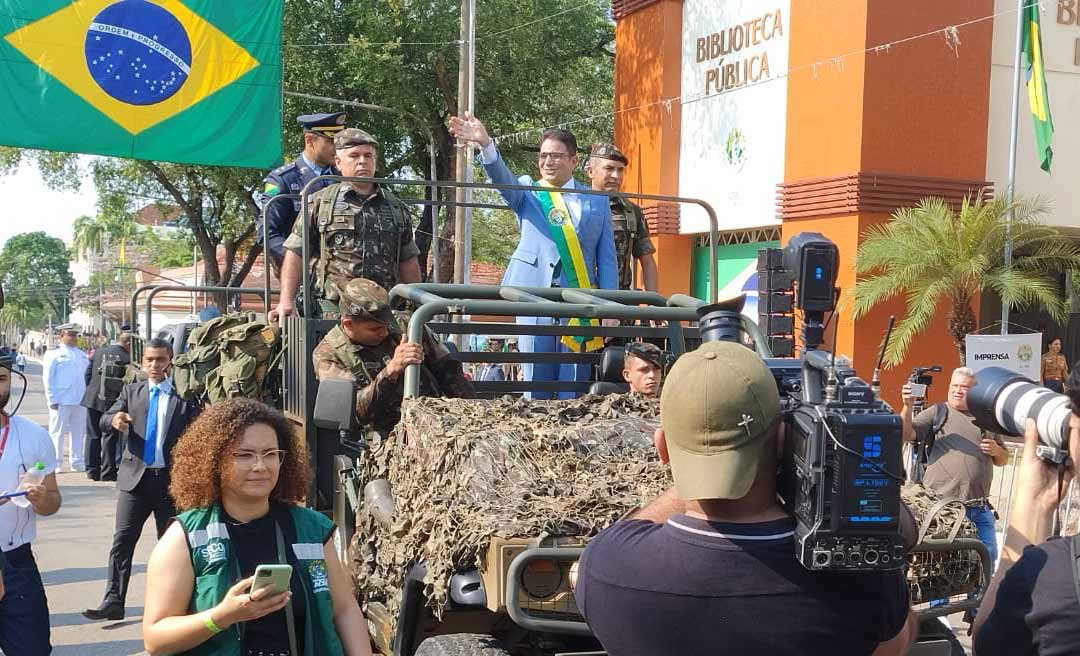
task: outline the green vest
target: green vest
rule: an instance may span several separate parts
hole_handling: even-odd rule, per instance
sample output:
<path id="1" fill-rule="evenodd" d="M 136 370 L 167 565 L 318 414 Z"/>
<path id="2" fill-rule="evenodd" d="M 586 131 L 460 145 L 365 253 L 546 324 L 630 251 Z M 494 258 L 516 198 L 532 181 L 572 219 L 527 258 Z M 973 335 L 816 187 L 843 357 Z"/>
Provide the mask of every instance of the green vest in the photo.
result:
<path id="1" fill-rule="evenodd" d="M 297 540 L 285 558 L 300 572 L 307 608 L 303 639 L 304 656 L 343 656 L 343 651 L 333 620 L 332 602 L 322 542 L 333 526 L 332 522 L 321 514 L 305 508 L 288 505 L 289 513 L 296 527 Z M 177 516 L 187 536 L 195 579 L 190 611 L 196 613 L 211 609 L 219 603 L 236 580 L 235 575 L 238 567 L 231 551 L 231 543 L 220 504 L 209 507 L 189 510 Z M 238 625 L 233 625 L 195 648 L 181 653 L 185 656 L 240 656 L 241 640 Z"/>

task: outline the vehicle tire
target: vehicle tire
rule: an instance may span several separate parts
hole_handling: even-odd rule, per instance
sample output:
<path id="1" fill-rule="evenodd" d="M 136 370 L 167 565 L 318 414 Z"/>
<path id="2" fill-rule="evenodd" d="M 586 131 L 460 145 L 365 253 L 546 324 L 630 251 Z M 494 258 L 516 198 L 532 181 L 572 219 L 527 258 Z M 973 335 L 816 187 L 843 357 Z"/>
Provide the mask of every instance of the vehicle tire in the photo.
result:
<path id="1" fill-rule="evenodd" d="M 424 640 L 414 652 L 414 656 L 510 656 L 510 652 L 506 650 L 500 641 L 491 636 L 482 634 L 449 634 L 430 637 Z"/>

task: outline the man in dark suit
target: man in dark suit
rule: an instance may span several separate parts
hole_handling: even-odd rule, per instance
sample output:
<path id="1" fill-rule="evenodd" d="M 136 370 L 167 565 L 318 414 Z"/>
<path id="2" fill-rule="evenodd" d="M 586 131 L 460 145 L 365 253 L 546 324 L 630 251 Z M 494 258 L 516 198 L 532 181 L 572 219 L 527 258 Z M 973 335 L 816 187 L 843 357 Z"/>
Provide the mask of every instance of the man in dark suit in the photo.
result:
<path id="1" fill-rule="evenodd" d="M 85 375 L 87 386 L 81 405 L 87 409 L 87 438 L 84 442 L 84 459 L 87 475 L 92 480 L 116 481 L 117 477 L 116 463 L 118 432 L 110 426 L 103 430 L 100 424 L 103 413 L 109 409 L 116 400 L 124 371 L 130 361 L 130 334 L 120 333 L 114 344 L 97 348 Z M 104 361 L 108 370 L 103 372 L 102 367 Z"/>
<path id="2" fill-rule="evenodd" d="M 168 377 L 172 359 L 172 347 L 166 340 L 152 339 L 145 343 L 141 366 L 148 376 L 148 380 L 125 385 L 117 400 L 101 420 L 101 429 L 111 427 L 118 431 L 128 431 L 118 472 L 118 495 L 114 538 L 109 557 L 108 582 L 104 600 L 100 607 L 84 611 L 82 615 L 93 620 L 118 620 L 124 617 L 124 606 L 131 570 L 133 554 L 146 519 L 153 513 L 159 539 L 163 534 L 171 518 L 177 513 L 168 491 L 171 451 L 178 438 L 198 413 L 198 406 L 178 398 Z"/>

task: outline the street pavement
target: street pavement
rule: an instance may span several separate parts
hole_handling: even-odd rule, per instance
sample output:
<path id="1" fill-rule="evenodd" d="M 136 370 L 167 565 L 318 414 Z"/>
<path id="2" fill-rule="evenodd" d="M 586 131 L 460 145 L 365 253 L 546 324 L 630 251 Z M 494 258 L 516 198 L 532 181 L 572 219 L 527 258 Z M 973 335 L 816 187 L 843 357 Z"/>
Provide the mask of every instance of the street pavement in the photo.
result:
<path id="1" fill-rule="evenodd" d="M 116 497 L 115 484 L 90 481 L 84 473 L 70 472 L 66 455 L 58 480 L 63 501 L 60 510 L 54 516 L 37 518 L 37 538 L 32 546 L 45 584 L 51 619 L 53 656 L 131 656 L 145 653 L 141 636 L 141 619 L 146 581 L 146 563 L 156 541 L 153 520 L 147 522 L 135 553 L 125 620 L 115 622 L 92 622 L 80 615 L 84 609 L 99 606 L 104 593 L 108 556 L 113 534 Z M 28 391 L 17 414 L 48 428 L 48 411 L 43 392 L 40 363 L 31 360 L 27 362 Z M 18 399 L 23 386 L 17 375 L 13 384 L 11 408 Z"/>

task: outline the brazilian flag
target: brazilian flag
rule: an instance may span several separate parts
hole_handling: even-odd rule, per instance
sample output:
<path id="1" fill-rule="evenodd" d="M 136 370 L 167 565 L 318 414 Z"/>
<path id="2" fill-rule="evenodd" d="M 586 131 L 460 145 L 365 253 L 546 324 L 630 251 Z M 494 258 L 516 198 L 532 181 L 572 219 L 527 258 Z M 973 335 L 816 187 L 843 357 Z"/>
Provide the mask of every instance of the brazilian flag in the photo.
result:
<path id="1" fill-rule="evenodd" d="M 271 167 L 281 161 L 281 39 L 283 0 L 0 0 L 0 145 L 196 164 L 256 167 Z"/>
<path id="2" fill-rule="evenodd" d="M 1050 110 L 1043 54 L 1039 4 L 1034 0 L 1023 8 L 1023 27 L 1022 50 L 1027 92 L 1033 121 L 1040 166 L 1045 171 L 1050 172 L 1053 155 L 1052 140 L 1054 129 Z"/>

